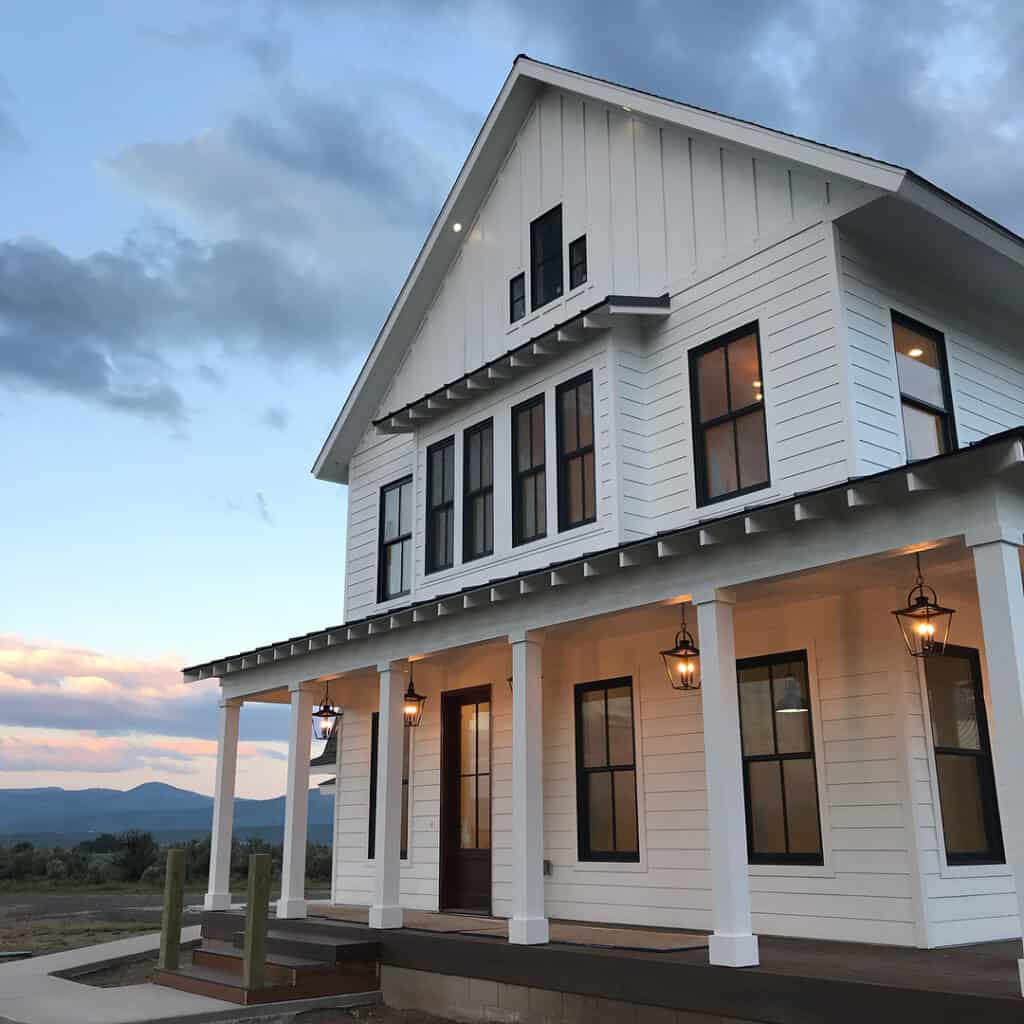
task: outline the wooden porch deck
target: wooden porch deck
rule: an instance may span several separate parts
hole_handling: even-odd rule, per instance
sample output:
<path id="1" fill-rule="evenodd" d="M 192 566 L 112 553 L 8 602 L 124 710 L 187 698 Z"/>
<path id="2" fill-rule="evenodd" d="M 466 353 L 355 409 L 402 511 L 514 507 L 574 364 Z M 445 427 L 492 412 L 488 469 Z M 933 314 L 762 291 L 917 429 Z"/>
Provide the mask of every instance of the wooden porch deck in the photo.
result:
<path id="1" fill-rule="evenodd" d="M 1024 1021 L 1024 1001 L 1020 994 L 1017 962 L 1021 946 L 1017 940 L 931 950 L 761 936 L 761 966 L 741 969 L 711 967 L 707 962 L 706 936 L 694 932 L 599 926 L 575 922 L 553 922 L 553 942 L 543 946 L 511 946 L 504 937 L 504 920 L 410 912 L 403 930 L 373 931 L 355 919 L 366 908 L 323 908 L 313 904 L 307 921 L 278 921 L 275 926 L 301 929 L 337 929 L 351 936 L 377 940 L 382 965 L 490 981 L 622 1002 L 776 1024 L 864 1024 L 929 1024 L 983 1020 L 988 1024 Z"/>

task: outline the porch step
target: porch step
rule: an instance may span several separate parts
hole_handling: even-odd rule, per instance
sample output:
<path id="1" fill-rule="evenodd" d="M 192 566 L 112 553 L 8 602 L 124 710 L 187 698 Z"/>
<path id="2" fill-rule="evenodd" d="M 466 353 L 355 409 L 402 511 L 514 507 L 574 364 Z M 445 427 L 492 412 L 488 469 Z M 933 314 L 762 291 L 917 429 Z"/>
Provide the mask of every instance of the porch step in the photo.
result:
<path id="1" fill-rule="evenodd" d="M 272 925 L 267 932 L 266 947 L 268 954 L 288 956 L 314 962 L 330 964 L 352 964 L 360 962 L 376 964 L 379 954 L 379 944 L 374 941 L 321 933 L 282 929 Z M 232 937 L 233 944 L 238 950 L 244 946 L 244 932 L 238 930 Z"/>

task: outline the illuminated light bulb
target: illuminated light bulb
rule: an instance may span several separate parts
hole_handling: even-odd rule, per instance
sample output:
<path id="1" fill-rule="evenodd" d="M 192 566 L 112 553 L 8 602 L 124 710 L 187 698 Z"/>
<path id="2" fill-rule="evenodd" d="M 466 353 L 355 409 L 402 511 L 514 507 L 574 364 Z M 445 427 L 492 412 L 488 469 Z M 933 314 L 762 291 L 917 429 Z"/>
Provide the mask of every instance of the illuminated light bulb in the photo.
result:
<path id="1" fill-rule="evenodd" d="M 418 706 L 414 704 L 405 704 L 403 710 L 404 714 L 409 715 L 415 715 L 418 710 Z"/>
<path id="2" fill-rule="evenodd" d="M 462 224 L 459 222 L 455 222 L 452 226 L 453 232 L 457 233 L 461 232 L 462 228 Z"/>
<path id="3" fill-rule="evenodd" d="M 909 350 L 908 355 L 912 358 L 920 358 L 924 354 L 922 348 L 916 347 Z"/>

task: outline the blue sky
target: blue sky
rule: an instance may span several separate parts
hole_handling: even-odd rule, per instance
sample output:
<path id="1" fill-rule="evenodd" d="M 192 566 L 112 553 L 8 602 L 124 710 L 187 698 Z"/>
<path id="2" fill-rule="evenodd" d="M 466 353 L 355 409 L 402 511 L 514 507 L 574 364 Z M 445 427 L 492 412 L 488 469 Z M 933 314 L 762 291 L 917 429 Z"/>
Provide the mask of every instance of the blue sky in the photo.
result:
<path id="1" fill-rule="evenodd" d="M 1013 228 L 1024 232 L 1023 6 L 1018 3 L 677 3 L 611 4 L 530 0 L 390 0 L 372 5 L 314 0 L 141 4 L 44 0 L 8 6 L 0 47 L 0 635 L 0 784 L 126 785 L 154 776 L 209 789 L 210 755 L 168 763 L 169 737 L 211 742 L 214 692 L 181 689 L 174 668 L 342 620 L 345 492 L 311 478 L 309 468 L 458 168 L 518 51 L 911 166 Z M 279 791 L 282 715 L 276 708 L 243 716 L 243 735 L 271 753 L 254 759 L 246 785 L 252 795 Z M 75 695 L 65 721 L 38 728 L 43 701 L 62 691 Z M 29 750 L 51 750 L 50 763 L 23 768 Z M 102 754 L 76 763 L 85 735 Z M 151 706 L 134 699 L 141 678 L 150 680 Z"/>

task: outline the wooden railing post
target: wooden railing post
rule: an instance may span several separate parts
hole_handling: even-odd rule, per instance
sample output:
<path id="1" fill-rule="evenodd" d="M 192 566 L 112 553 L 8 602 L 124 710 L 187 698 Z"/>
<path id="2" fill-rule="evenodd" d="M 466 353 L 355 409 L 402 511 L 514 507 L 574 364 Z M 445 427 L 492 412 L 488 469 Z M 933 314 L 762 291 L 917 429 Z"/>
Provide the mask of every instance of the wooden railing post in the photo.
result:
<path id="1" fill-rule="evenodd" d="M 266 939 L 268 923 L 271 870 L 271 859 L 269 854 L 252 854 L 249 861 L 247 891 L 247 905 L 244 938 L 243 985 L 247 991 L 262 988 L 264 981 L 266 954 Z"/>
<path id="2" fill-rule="evenodd" d="M 179 956 L 185 875 L 185 852 L 181 849 L 170 849 L 167 854 L 159 963 L 159 968 L 166 970 L 176 970 L 179 965 Z"/>

